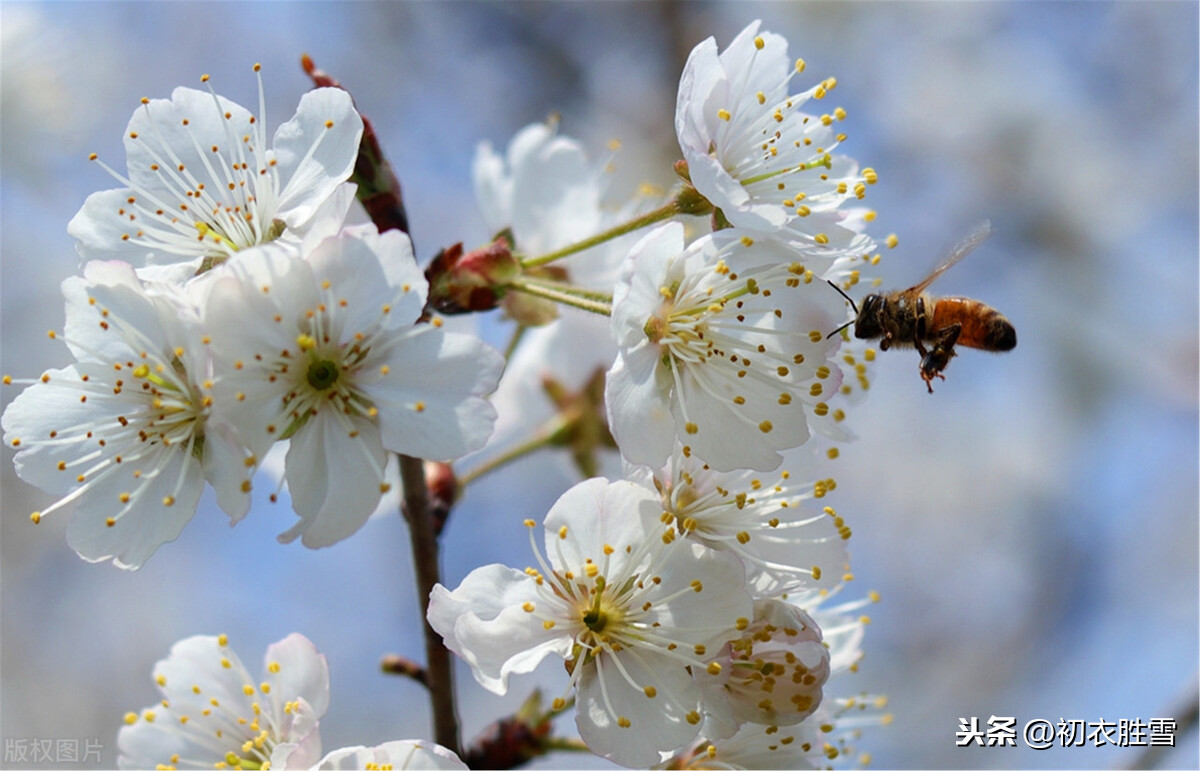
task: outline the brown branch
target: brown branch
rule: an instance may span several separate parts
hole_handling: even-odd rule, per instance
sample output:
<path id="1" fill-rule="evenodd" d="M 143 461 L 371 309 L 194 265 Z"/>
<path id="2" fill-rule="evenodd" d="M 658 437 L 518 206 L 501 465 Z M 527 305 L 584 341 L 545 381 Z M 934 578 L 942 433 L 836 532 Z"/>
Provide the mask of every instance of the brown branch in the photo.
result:
<path id="1" fill-rule="evenodd" d="M 425 668 L 413 660 L 398 654 L 385 654 L 382 658 L 380 664 L 381 670 L 386 674 L 405 676 L 428 687 L 428 683 Z"/>
<path id="2" fill-rule="evenodd" d="M 434 728 L 434 741 L 457 754 L 460 750 L 458 721 L 456 712 L 451 655 L 438 634 L 429 624 L 425 616 L 431 591 L 439 581 L 439 546 L 430 515 L 423 460 L 399 455 L 401 478 L 404 491 L 404 513 L 408 522 L 418 594 L 421 603 L 426 655 L 426 682 L 430 695 Z"/>

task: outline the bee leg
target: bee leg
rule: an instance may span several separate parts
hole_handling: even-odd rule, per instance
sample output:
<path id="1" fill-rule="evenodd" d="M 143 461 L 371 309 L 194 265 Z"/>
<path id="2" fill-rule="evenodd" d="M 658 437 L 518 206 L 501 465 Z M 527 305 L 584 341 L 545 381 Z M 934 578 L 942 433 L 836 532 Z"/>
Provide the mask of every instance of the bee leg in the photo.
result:
<path id="1" fill-rule="evenodd" d="M 921 363 L 919 367 L 919 371 L 923 380 L 925 380 L 930 393 L 932 393 L 932 389 L 929 383 L 931 376 L 927 374 L 926 363 L 929 357 L 929 353 L 920 340 L 915 338 L 912 342 L 914 347 L 921 357 Z"/>
<path id="2" fill-rule="evenodd" d="M 931 381 L 935 376 L 944 380 L 943 370 L 948 366 L 949 362 L 956 354 L 954 346 L 960 335 L 962 327 L 958 322 L 938 330 L 933 338 L 934 344 L 933 349 L 923 355 L 920 369 L 922 377 L 926 383 L 930 393 L 932 393 Z"/>

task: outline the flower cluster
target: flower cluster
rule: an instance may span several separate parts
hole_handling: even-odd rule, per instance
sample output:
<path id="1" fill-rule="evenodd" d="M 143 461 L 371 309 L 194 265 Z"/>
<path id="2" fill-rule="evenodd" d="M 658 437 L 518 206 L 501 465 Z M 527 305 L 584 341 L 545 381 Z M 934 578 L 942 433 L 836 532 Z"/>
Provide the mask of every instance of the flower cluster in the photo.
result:
<path id="1" fill-rule="evenodd" d="M 758 767 L 789 767 L 830 760 L 840 751 L 824 734 L 856 701 L 824 698 L 829 676 L 857 665 L 862 624 L 816 608 L 848 576 L 847 525 L 832 507 L 817 505 L 837 484 L 817 474 L 818 461 L 837 456 L 832 441 L 848 438 L 838 400 L 866 385 L 861 360 L 828 333 L 846 321 L 846 302 L 825 280 L 854 279 L 875 246 L 864 228 L 874 215 L 855 206 L 876 174 L 831 151 L 846 137 L 834 128 L 846 112 L 812 116 L 802 110 L 834 87 L 832 78 L 799 95 L 788 95 L 786 83 L 804 65 L 789 63 L 783 38 L 759 31 L 756 21 L 719 56 L 711 38 L 693 51 L 681 80 L 676 118 L 685 187 L 659 218 L 708 212 L 712 217 L 661 223 L 621 249 L 610 273 L 590 272 L 588 289 L 612 300 L 608 341 L 586 340 L 564 317 L 540 329 L 537 360 L 545 366 L 579 357 L 607 362 L 603 415 L 624 465 L 617 474 L 583 481 L 564 492 L 541 523 L 540 547 L 532 518 L 527 521 L 536 563 L 521 570 L 496 563 L 473 570 L 453 591 L 439 584 L 431 595 L 427 620 L 487 690 L 504 694 L 511 676 L 529 672 L 548 656 L 562 657 L 569 677 L 553 709 L 574 705 L 579 734 L 590 750 L 625 766 Z M 495 229 L 508 225 L 523 265 L 538 266 L 571 252 L 560 245 L 604 228 L 600 189 L 583 184 L 578 173 L 559 180 L 555 168 L 584 168 L 574 141 L 535 125 L 513 139 L 506 168 L 486 147 L 475 167 L 482 206 Z M 509 370 L 497 393 L 523 387 Z"/>
<path id="2" fill-rule="evenodd" d="M 857 667 L 864 620 L 850 615 L 860 604 L 821 607 L 849 578 L 848 525 L 826 499 L 837 484 L 822 468 L 848 437 L 845 407 L 865 390 L 871 352 L 846 349 L 847 297 L 830 282 L 852 287 L 875 247 L 861 202 L 877 174 L 839 153 L 845 109 L 813 110 L 837 84 L 831 77 L 795 95 L 787 84 L 806 67 L 789 59 L 786 40 L 753 22 L 721 53 L 712 38 L 694 48 L 679 83 L 675 128 L 683 158 L 673 168 L 682 183 L 671 193 L 650 187 L 615 208 L 606 204 L 607 171 L 553 125 L 529 125 L 500 156 L 485 143 L 474 162 L 475 188 L 493 236 L 481 249 L 445 248 L 424 271 L 416 261 L 400 205 L 385 218 L 376 209 L 385 159 L 347 93 L 304 60 L 317 85 L 269 141 L 260 75 L 258 115 L 208 90 L 177 88 L 170 99 L 143 99 L 126 130 L 127 173 L 100 163 L 121 185 L 90 196 L 68 226 L 82 259 L 80 274 L 64 281 L 64 341 L 75 361 L 29 382 L 1 418 L 21 478 L 61 497 L 31 519 L 73 507 L 67 540 L 82 558 L 136 570 L 189 522 L 207 483 L 234 524 L 249 514 L 254 475 L 277 444 L 287 444 L 282 473 L 298 521 L 278 538 L 324 548 L 356 533 L 393 487 L 388 461 L 402 455 L 408 520 L 421 584 L 433 660 L 439 635 L 485 689 L 500 694 L 550 656 L 565 661 L 566 684 L 521 736 L 538 751 L 552 717 L 570 708 L 586 749 L 625 766 L 796 768 L 854 754 L 852 710 L 877 709 L 874 698 L 837 699 L 825 692 L 831 677 Z M 449 665 L 418 673 L 431 692 L 439 742 L 399 741 L 322 753 L 319 723 L 328 706 L 328 667 L 311 642 L 296 633 L 268 648 L 263 675 L 253 678 L 221 636 L 183 639 L 154 670 L 162 705 L 128 715 L 118 741 L 124 767 L 460 768 Z M 524 519 L 536 561 L 522 570 L 495 563 L 474 569 L 452 590 L 436 582 L 438 525 L 472 479 L 543 446 L 567 449 L 582 480 L 568 487 L 541 521 Z M 500 308 L 517 327 L 505 358 L 471 335 L 446 330 L 439 315 Z M 485 745 L 462 756 L 478 768 L 492 760 Z M 428 460 L 425 492 L 416 459 Z"/>
<path id="3" fill-rule="evenodd" d="M 391 486 L 385 480 L 386 450 L 445 461 L 482 447 L 491 430 L 495 412 L 483 397 L 495 389 L 502 358 L 477 339 L 421 322 L 428 286 L 405 233 L 377 232 L 355 201 L 355 186 L 347 182 L 358 155 L 364 125 L 345 90 L 321 87 L 303 96 L 295 116 L 267 140 L 260 75 L 259 116 L 211 91 L 177 88 L 170 100 L 144 99 L 126 129 L 127 175 L 108 169 L 123 187 L 91 195 L 69 225 L 83 262 L 81 275 L 63 282 L 66 310 L 65 341 L 76 363 L 44 374 L 14 400 L 2 417 L 5 441 L 15 448 L 19 476 L 62 497 L 33 520 L 74 503 L 67 539 L 83 558 L 138 569 L 160 545 L 177 537 L 195 511 L 205 481 L 234 524 L 248 514 L 253 471 L 275 442 L 288 441 L 286 480 L 300 521 L 280 537 L 315 547 L 331 545 L 358 530 Z"/>

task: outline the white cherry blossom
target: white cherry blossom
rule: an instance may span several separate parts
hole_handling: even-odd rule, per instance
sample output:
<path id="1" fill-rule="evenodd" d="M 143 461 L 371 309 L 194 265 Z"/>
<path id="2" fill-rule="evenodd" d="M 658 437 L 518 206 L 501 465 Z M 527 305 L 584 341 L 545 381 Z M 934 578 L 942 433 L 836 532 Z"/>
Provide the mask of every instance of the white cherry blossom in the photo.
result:
<path id="1" fill-rule="evenodd" d="M 830 506 L 814 511 L 810 502 L 823 499 L 835 483 L 830 479 L 812 479 L 812 472 L 789 470 L 768 473 L 740 470 L 719 473 L 696 458 L 685 456 L 678 448 L 664 468 L 651 474 L 646 468 L 635 472 L 635 479 L 644 479 L 660 494 L 665 520 L 684 536 L 714 548 L 733 552 L 747 568 L 748 586 L 757 598 L 775 597 L 787 591 L 832 587 L 841 581 L 849 566 L 846 545 L 851 530 Z"/>
<path id="2" fill-rule="evenodd" d="M 734 226 L 760 234 L 774 234 L 792 241 L 819 274 L 836 259 L 857 260 L 875 248 L 872 240 L 863 232 L 865 209 L 844 207 L 866 196 L 866 187 L 877 180 L 873 169 L 860 170 L 854 159 L 832 152 L 845 138 L 838 125 L 847 115 L 840 106 L 822 114 L 808 112 L 836 86 L 836 79 L 828 78 L 798 94 L 789 95 L 789 80 L 804 69 L 803 60 L 790 61 L 785 37 L 760 30 L 757 20 L 745 28 L 721 54 L 713 37 L 693 48 L 680 80 L 675 121 L 676 131 L 692 183 Z"/>
<path id="3" fill-rule="evenodd" d="M 176 87 L 170 99 L 142 99 L 142 106 L 134 112 L 125 134 L 128 173 L 124 176 L 102 163 L 123 187 L 92 194 L 68 225 L 82 259 L 118 259 L 158 269 L 155 277 L 182 280 L 247 248 L 276 241 L 294 245 L 321 206 L 350 175 L 356 161 L 363 125 L 347 92 L 336 88 L 318 88 L 302 96 L 295 117 L 279 127 L 269 145 L 260 74 L 258 116 L 213 91 Z"/>
<path id="4" fill-rule="evenodd" d="M 575 485 L 556 502 L 544 521 L 545 557 L 538 555 L 539 567 L 522 571 L 495 564 L 473 570 L 453 592 L 437 585 L 431 596 L 428 619 L 450 648 L 470 665 L 478 682 L 495 693 L 506 693 L 509 675 L 532 671 L 543 658 L 554 653 L 566 660 L 570 678 L 566 696 L 555 699 L 555 708 L 562 709 L 571 690 L 576 692 L 576 724 L 590 750 L 625 766 L 646 766 L 693 740 L 700 728 L 700 695 L 687 667 L 698 666 L 749 622 L 753 604 L 743 587 L 743 570 L 733 556 L 673 537 L 659 525 L 660 506 L 653 493 L 633 483 L 594 478 Z"/>
<path id="5" fill-rule="evenodd" d="M 32 517 L 34 521 L 73 504 L 75 510 L 67 530 L 68 543 L 87 561 L 113 560 L 119 568 L 138 569 L 161 544 L 175 539 L 193 516 L 206 478 L 216 489 L 218 502 L 236 524 L 249 511 L 250 476 L 256 462 L 236 439 L 232 430 L 213 416 L 213 392 L 207 343 L 193 298 L 166 285 L 150 289 L 137 278 L 131 265 L 114 261 L 88 262 L 82 276 L 65 280 L 66 314 L 65 341 L 77 361 L 66 368 L 48 371 L 9 405 L 2 417 L 6 443 L 17 449 L 16 470 L 23 480 L 64 497 Z"/>
<path id="6" fill-rule="evenodd" d="M 602 174 L 577 140 L 557 134 L 554 126 L 537 122 L 520 130 L 509 143 L 503 156 L 498 155 L 487 141 L 479 144 L 471 168 L 477 202 L 492 233 L 510 227 L 518 249 L 528 256 L 536 256 L 592 236 L 607 227 L 601 201 L 603 193 Z M 589 253 L 576 259 L 581 268 L 598 262 L 601 255 Z M 615 271 L 618 255 L 607 267 L 611 276 Z"/>
<path id="7" fill-rule="evenodd" d="M 623 265 L 613 301 L 612 330 L 620 351 L 608 375 L 606 398 L 610 427 L 625 459 L 655 468 L 662 467 L 678 442 L 716 470 L 777 468 L 782 459 L 779 451 L 798 446 L 808 440 L 810 418 L 828 414 L 827 398 L 838 390 L 842 372 L 831 360 L 839 343 L 825 336 L 845 318 L 842 297 L 805 267 L 794 250 L 772 239 L 754 239 L 734 228 L 701 237 L 685 248 L 683 226 L 670 222 L 648 233 L 632 250 Z"/>
<path id="8" fill-rule="evenodd" d="M 301 260 L 267 249 L 248 250 L 213 277 L 206 310 L 217 378 L 216 391 L 222 412 L 246 444 L 261 458 L 275 441 L 290 437 L 285 473 L 294 508 L 302 520 L 279 538 L 286 542 L 300 536 L 309 547 L 328 546 L 358 531 L 390 486 L 385 482 L 386 450 L 433 460 L 449 460 L 483 446 L 496 415 L 484 396 L 494 390 L 503 359 L 474 336 L 443 331 L 438 322 L 418 324 L 428 289 L 405 234 L 391 230 L 382 234 L 357 232 L 323 240 Z"/>
<path id="9" fill-rule="evenodd" d="M 255 678 L 228 645 L 227 635 L 190 637 L 174 644 L 168 657 L 156 664 L 153 674 L 163 700 L 137 713 L 129 712 L 117 737 L 120 768 L 201 768 L 283 766 L 283 759 L 299 767 L 308 767 L 320 759 L 322 750 L 318 724 L 329 704 L 329 672 L 325 657 L 304 635 L 292 634 L 267 648 L 261 674 Z"/>

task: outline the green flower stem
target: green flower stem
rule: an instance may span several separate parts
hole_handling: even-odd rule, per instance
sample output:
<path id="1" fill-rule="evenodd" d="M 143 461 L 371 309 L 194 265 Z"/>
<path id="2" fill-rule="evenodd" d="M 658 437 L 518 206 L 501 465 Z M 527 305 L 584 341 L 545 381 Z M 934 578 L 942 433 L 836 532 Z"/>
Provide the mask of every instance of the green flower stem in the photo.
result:
<path id="1" fill-rule="evenodd" d="M 530 328 L 526 325 L 522 324 L 518 324 L 509 341 L 503 354 L 506 362 L 510 360 L 525 333 Z"/>
<path id="2" fill-rule="evenodd" d="M 691 187 L 686 189 L 665 205 L 589 238 L 538 257 L 523 259 L 520 264 L 526 268 L 540 266 L 585 250 L 597 245 L 680 214 L 696 214 L 694 198 L 698 195 Z M 706 202 L 707 208 L 711 212 L 711 205 Z"/>
<path id="3" fill-rule="evenodd" d="M 567 425 L 567 421 L 560 412 L 548 421 L 530 438 L 463 474 L 456 477 L 460 493 L 473 481 L 514 461 L 524 456 L 551 445 L 557 434 Z"/>
<path id="4" fill-rule="evenodd" d="M 601 315 L 611 316 L 611 297 L 602 293 L 593 292 L 568 285 L 522 277 L 518 277 L 505 285 L 507 288 L 575 307 Z"/>
<path id="5" fill-rule="evenodd" d="M 421 601 L 426 657 L 426 683 L 430 696 L 435 741 L 456 754 L 460 753 L 458 718 L 456 712 L 451 655 L 437 632 L 429 625 L 426 615 L 430 593 L 439 581 L 439 547 L 430 516 L 423 460 L 399 454 L 400 473 L 404 492 L 404 511 L 408 523 L 417 583 L 417 593 Z"/>
<path id="6" fill-rule="evenodd" d="M 569 738 L 555 737 L 543 740 L 539 746 L 546 752 L 558 751 L 573 752 L 589 752 L 591 751 L 582 740 Z"/>

